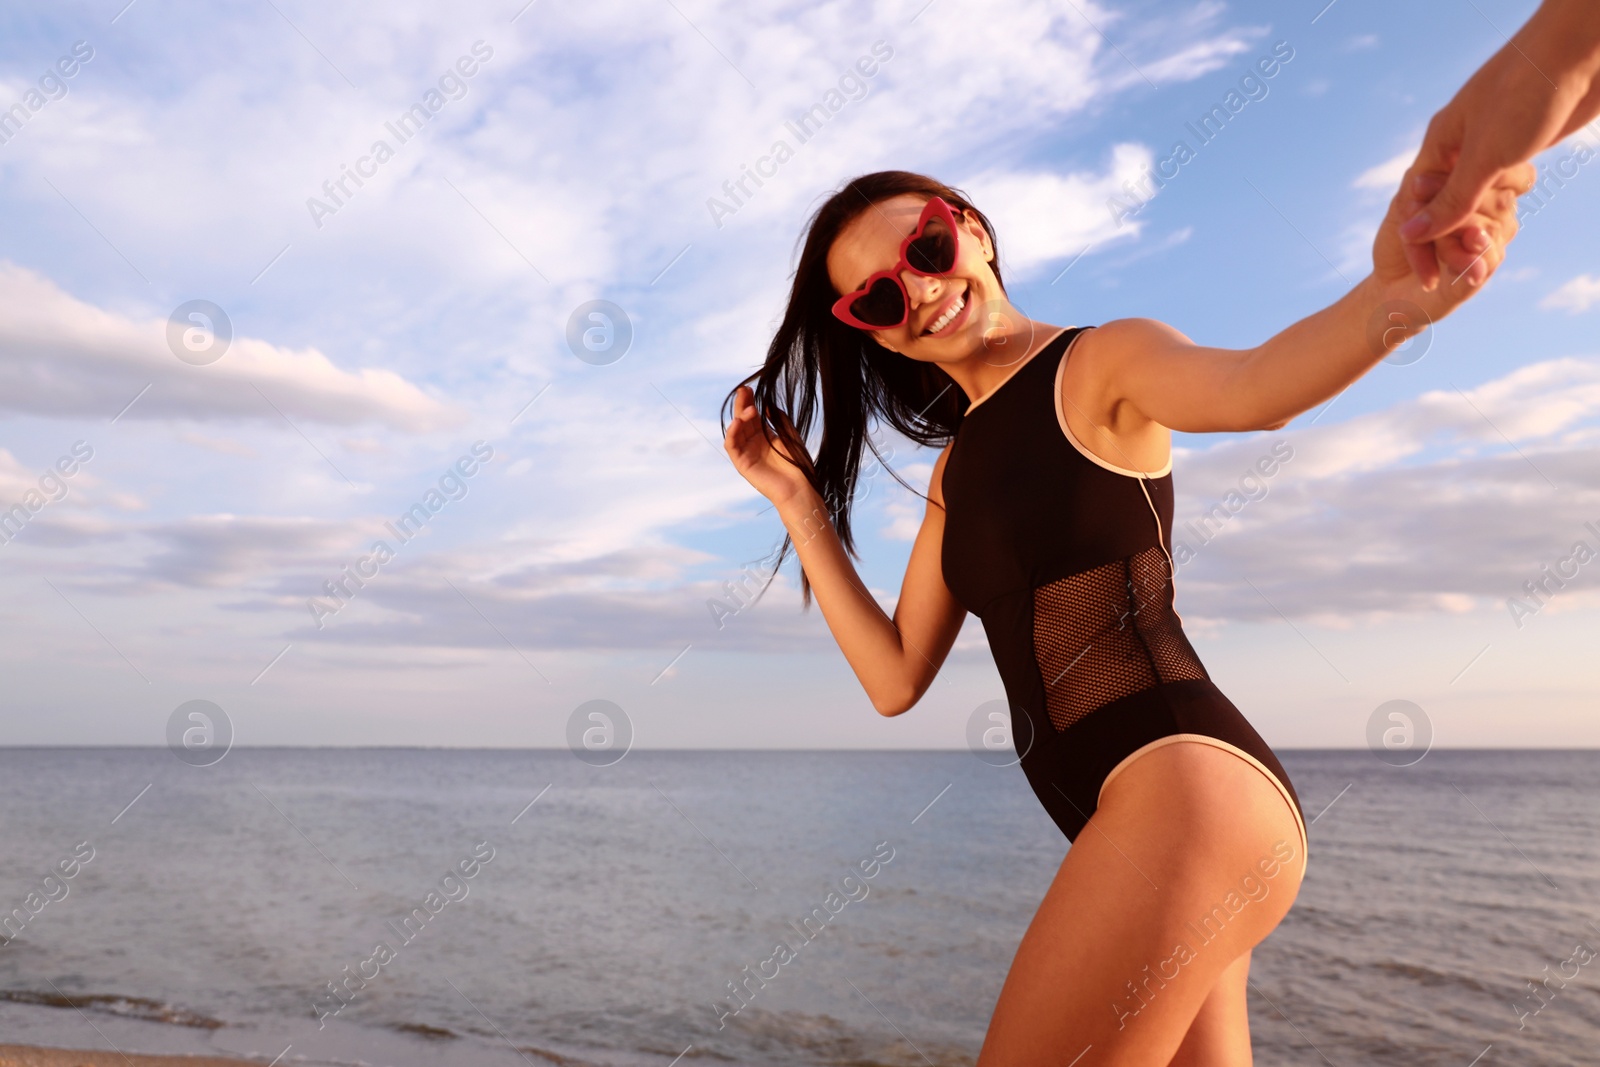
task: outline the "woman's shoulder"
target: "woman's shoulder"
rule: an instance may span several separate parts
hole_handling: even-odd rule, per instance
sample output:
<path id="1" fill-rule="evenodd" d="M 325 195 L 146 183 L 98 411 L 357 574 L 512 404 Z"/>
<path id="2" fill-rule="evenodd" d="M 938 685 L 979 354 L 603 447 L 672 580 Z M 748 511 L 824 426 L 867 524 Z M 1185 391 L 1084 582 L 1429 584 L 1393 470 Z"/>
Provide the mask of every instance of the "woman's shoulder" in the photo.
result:
<path id="1" fill-rule="evenodd" d="M 1123 350 L 1129 347 L 1160 341 L 1179 339 L 1188 342 L 1187 338 L 1172 326 L 1153 318 L 1131 317 L 1109 321 L 1086 331 L 1081 343 L 1074 346 L 1075 353 L 1093 349 L 1103 352 Z"/>
<path id="2" fill-rule="evenodd" d="M 1151 318 L 1124 318 L 1109 321 L 1082 331 L 1082 336 L 1074 339 L 1066 355 L 1068 365 L 1067 373 L 1080 391 L 1099 392 L 1113 383 L 1116 369 L 1128 355 L 1158 344 L 1190 343 L 1188 338 L 1166 323 Z"/>

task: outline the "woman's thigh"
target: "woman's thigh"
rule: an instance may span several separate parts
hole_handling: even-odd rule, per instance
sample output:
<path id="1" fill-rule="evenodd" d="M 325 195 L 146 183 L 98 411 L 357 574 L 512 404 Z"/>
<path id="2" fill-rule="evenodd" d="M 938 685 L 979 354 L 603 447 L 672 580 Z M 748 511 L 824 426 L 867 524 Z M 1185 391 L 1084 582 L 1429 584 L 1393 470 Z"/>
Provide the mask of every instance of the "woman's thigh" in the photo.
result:
<path id="1" fill-rule="evenodd" d="M 1180 1047 L 1167 1067 L 1250 1067 L 1253 1061 L 1247 1010 L 1248 973 L 1251 955 L 1248 951 L 1232 962 L 1221 974 L 1191 1022 Z"/>
<path id="2" fill-rule="evenodd" d="M 1193 742 L 1179 742 L 1152 750 L 1130 765 L 1108 786 L 1099 807 L 1069 851 L 1019 947 L 995 1008 L 978 1067 L 1028 1067 L 1037 1064 L 1090 1066 L 1167 1064 L 1179 1049 L 1191 1022 L 1225 970 L 1276 926 L 1298 891 L 1302 862 L 1298 825 L 1287 802 L 1262 772 L 1229 751 Z"/>

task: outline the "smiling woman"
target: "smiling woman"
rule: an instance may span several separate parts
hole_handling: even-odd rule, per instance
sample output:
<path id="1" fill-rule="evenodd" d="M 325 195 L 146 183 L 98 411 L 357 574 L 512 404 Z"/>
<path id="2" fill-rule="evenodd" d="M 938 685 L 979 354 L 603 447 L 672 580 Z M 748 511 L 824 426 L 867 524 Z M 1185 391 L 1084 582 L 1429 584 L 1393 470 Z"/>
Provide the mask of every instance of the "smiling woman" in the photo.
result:
<path id="1" fill-rule="evenodd" d="M 990 1021 L 979 1067 L 1087 1063 L 1215 1065 L 1250 1061 L 1245 989 L 1250 953 L 1285 917 L 1307 869 L 1307 821 L 1292 783 L 1271 748 L 1211 678 L 1176 614 L 1171 433 L 1270 429 L 1341 391 L 1420 327 L 1458 307 L 1496 270 L 1516 229 L 1515 192 L 1531 185 L 1531 168 L 1520 168 L 1481 203 L 1458 249 L 1475 256 L 1460 285 L 1429 293 L 1410 269 L 1398 236 L 1399 219 L 1419 206 L 1411 192 L 1396 194 L 1374 247 L 1372 273 L 1337 302 L 1249 350 L 1206 349 L 1154 319 L 1122 319 L 1091 329 L 1034 322 L 1012 305 L 1002 282 L 994 227 L 959 191 L 924 175 L 888 170 L 851 179 L 812 215 L 786 311 L 762 366 L 728 394 L 724 448 L 737 469 L 778 511 L 801 564 L 803 603 L 814 593 L 837 643 L 879 714 L 900 716 L 926 694 L 969 613 L 980 616 L 1012 715 L 1028 726 L 1018 760 L 1043 808 L 1072 845 L 1017 951 Z M 873 420 L 941 451 L 892 619 L 851 564 L 850 505 Z M 1132 1006 L 1119 1003 L 1129 978 L 1192 935 L 1187 927 L 1270 849 L 1283 864 L 1277 893 L 1228 920 Z M 1417 313 L 1372 336 L 1398 307 Z"/>

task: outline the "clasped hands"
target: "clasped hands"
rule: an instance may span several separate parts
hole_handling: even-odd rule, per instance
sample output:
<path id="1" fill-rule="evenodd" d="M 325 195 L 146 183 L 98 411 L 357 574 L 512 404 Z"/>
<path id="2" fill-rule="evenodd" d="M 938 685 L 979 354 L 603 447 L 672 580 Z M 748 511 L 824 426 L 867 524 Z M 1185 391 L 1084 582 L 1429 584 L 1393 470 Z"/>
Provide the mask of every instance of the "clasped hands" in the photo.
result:
<path id="1" fill-rule="evenodd" d="M 1537 175 L 1527 161 L 1578 132 L 1600 115 L 1600 21 L 1590 0 L 1546 0 L 1526 25 L 1464 85 L 1451 101 L 1432 118 L 1418 156 L 1408 170 L 1374 246 L 1375 275 L 1382 284 L 1429 295 L 1435 310 L 1446 313 L 1492 275 L 1517 231 L 1516 198 L 1533 190 Z M 1399 264 L 1409 264 L 1409 279 Z"/>

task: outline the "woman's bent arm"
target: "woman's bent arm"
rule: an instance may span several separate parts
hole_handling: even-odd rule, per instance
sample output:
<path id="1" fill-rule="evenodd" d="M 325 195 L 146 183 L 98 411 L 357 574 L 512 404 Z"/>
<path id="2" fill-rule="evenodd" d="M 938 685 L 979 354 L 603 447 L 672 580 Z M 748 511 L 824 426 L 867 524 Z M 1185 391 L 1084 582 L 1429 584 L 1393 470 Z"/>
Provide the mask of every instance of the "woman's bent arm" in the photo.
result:
<path id="1" fill-rule="evenodd" d="M 897 715 L 911 708 L 927 690 L 957 636 L 966 613 L 944 585 L 940 562 L 944 514 L 939 490 L 946 450 L 936 462 L 925 518 L 915 542 L 892 620 L 881 608 L 859 576 L 830 521 L 821 497 L 809 486 L 777 507 L 833 636 L 880 715 Z"/>
<path id="2" fill-rule="evenodd" d="M 833 526 L 822 496 L 809 484 L 783 445 L 769 439 L 758 425 L 752 389 L 741 385 L 735 393 L 734 417 L 725 434 L 725 449 L 740 474 L 774 504 L 790 535 L 814 595 L 835 638 L 876 709 L 883 715 L 896 715 L 912 707 L 930 685 L 960 628 L 966 614 L 943 583 L 940 556 L 943 535 L 942 474 L 948 447 L 935 462 L 925 520 L 915 542 L 893 619 L 882 610 L 858 575 Z"/>

